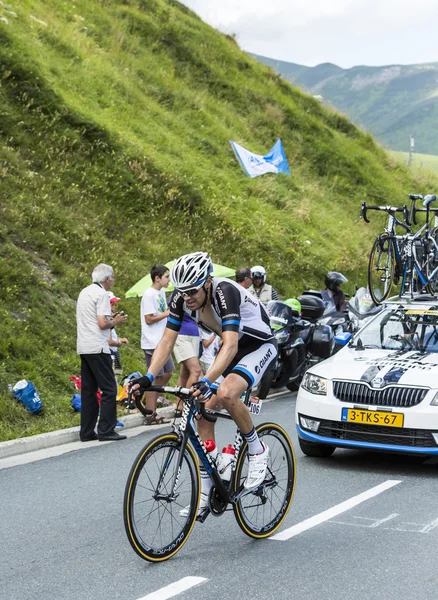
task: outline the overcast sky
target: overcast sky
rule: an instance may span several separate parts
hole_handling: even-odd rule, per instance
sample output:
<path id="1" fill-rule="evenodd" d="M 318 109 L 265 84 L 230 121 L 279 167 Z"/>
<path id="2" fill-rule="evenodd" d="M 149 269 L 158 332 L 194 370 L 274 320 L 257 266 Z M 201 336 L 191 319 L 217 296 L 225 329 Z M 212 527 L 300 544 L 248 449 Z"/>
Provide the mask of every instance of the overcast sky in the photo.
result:
<path id="1" fill-rule="evenodd" d="M 238 43 L 243 50 L 286 61 L 311 66 L 330 61 L 344 68 L 360 65 L 379 66 L 393 64 L 412 64 L 438 61 L 438 0 L 181 0 L 205 21 L 223 32 L 236 34 Z"/>

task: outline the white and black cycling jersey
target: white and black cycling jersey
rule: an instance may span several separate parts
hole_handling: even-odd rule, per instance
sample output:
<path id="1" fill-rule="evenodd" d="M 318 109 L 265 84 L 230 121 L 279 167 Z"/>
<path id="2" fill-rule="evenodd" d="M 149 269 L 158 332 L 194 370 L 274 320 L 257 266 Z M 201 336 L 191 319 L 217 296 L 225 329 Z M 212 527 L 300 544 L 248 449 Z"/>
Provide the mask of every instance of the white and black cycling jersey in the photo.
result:
<path id="1" fill-rule="evenodd" d="M 221 336 L 223 331 L 234 331 L 239 333 L 239 348 L 261 345 L 274 339 L 269 323 L 269 317 L 264 306 L 244 288 L 235 282 L 225 278 L 212 278 L 211 304 L 214 323 L 203 323 L 203 310 L 191 311 L 186 305 L 182 294 L 179 290 L 174 291 L 169 301 L 170 314 L 167 321 L 167 327 L 177 332 L 181 328 L 184 312 L 194 319 L 201 328 L 207 331 L 212 331 Z"/>

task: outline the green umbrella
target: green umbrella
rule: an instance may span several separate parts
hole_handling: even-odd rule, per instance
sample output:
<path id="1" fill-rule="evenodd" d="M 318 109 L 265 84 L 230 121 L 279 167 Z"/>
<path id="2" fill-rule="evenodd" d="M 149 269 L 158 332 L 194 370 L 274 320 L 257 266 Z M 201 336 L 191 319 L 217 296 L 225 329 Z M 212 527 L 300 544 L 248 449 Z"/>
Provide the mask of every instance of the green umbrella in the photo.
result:
<path id="1" fill-rule="evenodd" d="M 150 275 L 148 274 L 140 280 L 125 293 L 125 298 L 134 297 L 140 297 L 143 295 L 144 291 L 152 286 L 152 281 Z M 218 277 L 233 277 L 235 274 L 235 270 L 231 268 L 217 264 L 213 264 L 213 276 Z M 173 260 L 166 263 L 165 266 L 171 269 L 175 261 Z M 170 283 L 168 287 L 164 289 L 166 292 L 171 291 L 174 289 L 173 285 Z"/>

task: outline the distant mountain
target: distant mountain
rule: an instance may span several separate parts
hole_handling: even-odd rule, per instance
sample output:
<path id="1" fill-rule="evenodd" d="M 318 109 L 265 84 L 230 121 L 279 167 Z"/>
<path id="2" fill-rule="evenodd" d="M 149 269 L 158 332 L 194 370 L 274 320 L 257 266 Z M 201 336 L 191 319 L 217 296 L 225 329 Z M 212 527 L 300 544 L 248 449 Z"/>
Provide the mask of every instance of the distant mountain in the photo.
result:
<path id="1" fill-rule="evenodd" d="M 357 66 L 350 69 L 344 69 L 330 63 L 309 67 L 259 56 L 252 55 L 261 62 L 275 69 L 280 75 L 314 95 L 321 95 L 326 103 L 330 103 L 357 123 L 372 133 L 384 144 L 394 150 L 405 151 L 409 150 L 409 135 L 414 134 L 416 151 L 428 154 L 438 154 L 438 62 L 413 65 L 393 65 L 378 67 Z"/>

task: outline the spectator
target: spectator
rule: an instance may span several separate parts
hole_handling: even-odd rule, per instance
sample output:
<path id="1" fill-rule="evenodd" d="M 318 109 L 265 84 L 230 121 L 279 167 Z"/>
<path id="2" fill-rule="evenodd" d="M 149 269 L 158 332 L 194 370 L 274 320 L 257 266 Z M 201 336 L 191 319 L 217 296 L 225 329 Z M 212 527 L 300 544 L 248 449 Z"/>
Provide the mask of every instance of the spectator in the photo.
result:
<path id="1" fill-rule="evenodd" d="M 249 292 L 256 296 L 265 306 L 272 300 L 279 300 L 279 296 L 274 288 L 266 283 L 266 270 L 261 266 L 253 266 L 251 270 L 253 281 L 252 285 L 248 288 Z"/>
<path id="2" fill-rule="evenodd" d="M 153 285 L 144 292 L 141 302 L 141 346 L 145 353 L 146 365 L 148 370 L 152 359 L 153 352 L 163 336 L 169 314 L 164 289 L 168 287 L 170 279 L 169 269 L 164 265 L 159 264 L 152 267 L 150 274 Z M 146 392 L 146 397 L 145 408 L 154 412 L 149 416 L 145 417 L 144 424 L 148 425 L 163 424 L 171 422 L 170 421 L 158 416 L 156 410 L 159 393 L 155 392 Z M 158 374 L 154 382 L 156 386 L 165 386 L 169 381 L 175 366 L 170 355 L 164 366 Z"/>
<path id="3" fill-rule="evenodd" d="M 249 268 L 240 268 L 236 273 L 236 282 L 246 289 L 249 289 L 253 282 L 253 279 L 251 271 Z"/>
<path id="4" fill-rule="evenodd" d="M 204 374 L 205 375 L 213 363 L 218 352 L 220 348 L 220 337 L 213 333 L 208 333 L 204 330 L 199 327 L 199 332 L 200 338 L 203 348 L 203 352 L 200 359 L 200 365 Z"/>
<path id="5" fill-rule="evenodd" d="M 77 351 L 81 359 L 81 408 L 80 439 L 84 442 L 95 440 L 104 441 L 121 440 L 127 437 L 115 432 L 117 417 L 116 402 L 117 386 L 113 371 L 109 345 L 110 330 L 115 326 L 123 323 L 127 320 L 127 316 L 120 314 L 111 317 L 110 301 L 107 293 L 114 283 L 115 277 L 111 266 L 104 264 L 98 264 L 91 275 L 93 283 L 81 291 L 78 298 L 76 311 L 77 325 Z M 95 429 L 99 412 L 99 406 L 97 396 L 98 388 L 102 392 L 100 408 L 100 414 L 96 434 Z"/>
<path id="6" fill-rule="evenodd" d="M 124 345 L 128 345 L 129 343 L 127 338 L 119 338 L 116 332 L 115 328 L 110 330 L 109 346 L 111 354 L 113 369 L 116 376 L 122 374 L 122 368 L 121 364 L 119 348 Z M 120 299 L 114 295 L 112 291 L 107 291 L 110 300 L 111 312 L 111 316 L 114 317 L 119 314 L 118 307 L 118 303 Z"/>
<path id="7" fill-rule="evenodd" d="M 198 360 L 200 343 L 199 336 L 199 331 L 195 322 L 186 314 L 184 314 L 181 328 L 174 347 L 174 355 L 177 362 L 180 366 L 180 372 L 177 385 L 190 388 L 193 383 L 199 380 L 202 376 L 202 370 Z M 181 407 L 181 402 L 179 402 L 176 409 L 175 417 L 180 417 L 182 412 Z"/>

